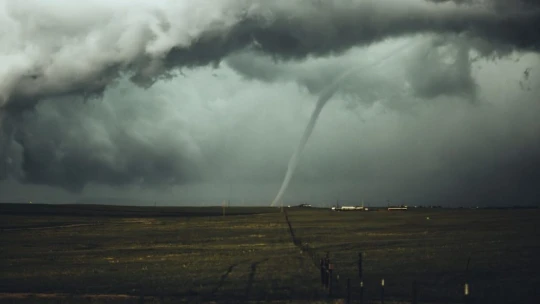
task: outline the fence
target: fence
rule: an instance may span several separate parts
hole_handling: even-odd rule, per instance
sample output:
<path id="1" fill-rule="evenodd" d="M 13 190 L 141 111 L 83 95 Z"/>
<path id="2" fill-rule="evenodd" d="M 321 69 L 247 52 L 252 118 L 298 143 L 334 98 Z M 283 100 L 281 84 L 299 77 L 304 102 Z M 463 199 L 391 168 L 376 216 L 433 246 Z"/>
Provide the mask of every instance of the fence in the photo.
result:
<path id="1" fill-rule="evenodd" d="M 385 278 L 380 278 L 376 280 L 370 279 L 370 286 L 366 285 L 364 269 L 364 258 L 361 252 L 358 253 L 356 275 L 351 276 L 351 269 L 346 269 L 348 275 L 344 281 L 340 276 L 340 269 L 336 269 L 336 265 L 330 257 L 330 252 L 326 252 L 322 258 L 313 248 L 303 243 L 295 233 L 286 211 L 284 210 L 285 219 L 294 245 L 300 248 L 302 253 L 308 256 L 312 261 L 315 266 L 319 268 L 320 274 L 321 286 L 326 291 L 328 298 L 340 298 L 345 299 L 345 303 L 372 303 L 375 301 L 384 304 L 387 296 L 385 288 Z M 470 260 L 469 258 L 467 265 L 463 287 L 463 295 L 461 303 L 472 304 L 473 300 L 470 293 L 470 287 L 467 276 Z M 414 279 L 411 283 L 409 301 L 413 304 L 418 304 L 418 282 Z M 371 291 L 378 288 L 378 299 L 371 297 L 368 299 L 365 295 L 366 288 L 370 288 Z M 405 299 L 398 299 L 392 298 L 393 301 L 398 300 L 403 304 Z"/>

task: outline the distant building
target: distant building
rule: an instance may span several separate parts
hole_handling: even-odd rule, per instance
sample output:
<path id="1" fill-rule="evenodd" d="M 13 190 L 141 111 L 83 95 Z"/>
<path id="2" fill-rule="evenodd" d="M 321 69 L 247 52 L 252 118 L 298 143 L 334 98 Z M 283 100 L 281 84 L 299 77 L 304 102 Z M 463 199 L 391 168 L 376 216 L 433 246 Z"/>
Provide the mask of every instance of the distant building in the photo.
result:
<path id="1" fill-rule="evenodd" d="M 363 206 L 344 206 L 340 207 L 332 207 L 331 210 L 336 211 L 368 211 L 368 208 L 364 208 Z"/>
<path id="2" fill-rule="evenodd" d="M 394 207 L 388 207 L 387 211 L 405 211 L 409 208 L 407 206 L 401 205 L 402 206 Z"/>

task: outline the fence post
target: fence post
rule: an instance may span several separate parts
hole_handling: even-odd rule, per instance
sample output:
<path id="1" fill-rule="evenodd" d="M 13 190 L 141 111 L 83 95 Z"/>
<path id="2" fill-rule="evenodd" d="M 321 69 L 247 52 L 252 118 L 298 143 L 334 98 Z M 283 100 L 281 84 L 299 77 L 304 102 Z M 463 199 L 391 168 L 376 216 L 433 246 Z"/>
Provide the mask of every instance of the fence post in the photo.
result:
<path id="1" fill-rule="evenodd" d="M 325 273 L 324 260 L 322 257 L 320 260 L 320 266 L 321 282 L 323 288 L 327 287 L 326 286 L 325 281 Z"/>
<path id="2" fill-rule="evenodd" d="M 334 268 L 333 264 L 329 263 L 328 276 L 328 288 L 329 296 L 332 296 L 333 292 L 333 280 L 332 278 L 333 266 Z"/>
<path id="3" fill-rule="evenodd" d="M 471 257 L 470 255 L 467 260 L 467 263 L 465 271 L 465 275 L 464 294 L 464 303 L 468 304 L 472 302 L 471 301 L 469 287 L 468 280 L 469 282 L 469 271 L 468 271 L 470 263 Z"/>
<path id="4" fill-rule="evenodd" d="M 362 279 L 360 282 L 360 304 L 363 304 L 364 302 L 363 303 L 364 287 L 364 283 Z"/>
<path id="5" fill-rule="evenodd" d="M 330 288 L 329 287 L 329 267 L 330 263 L 329 256 L 329 252 L 327 252 L 325 257 L 324 260 L 324 284 L 326 289 Z"/>
<path id="6" fill-rule="evenodd" d="M 413 280 L 412 291 L 412 304 L 417 304 L 417 284 L 416 279 L 414 282 Z"/>
<path id="7" fill-rule="evenodd" d="M 471 303 L 469 289 L 469 284 L 466 282 L 464 285 L 464 303 L 467 304 Z"/>
<path id="8" fill-rule="evenodd" d="M 385 281 L 383 278 L 381 281 L 381 304 L 384 304 L 384 291 Z"/>
<path id="9" fill-rule="evenodd" d="M 324 265 L 324 289 L 328 289 L 328 262 L 327 264 L 325 260 Z"/>
<path id="10" fill-rule="evenodd" d="M 362 252 L 359 252 L 358 255 L 358 275 L 361 280 L 363 276 L 363 268 L 362 261 L 363 263 L 362 256 Z"/>
<path id="11" fill-rule="evenodd" d="M 345 303 L 350 304 L 351 302 L 351 291 L 350 278 L 347 278 L 347 302 Z"/>

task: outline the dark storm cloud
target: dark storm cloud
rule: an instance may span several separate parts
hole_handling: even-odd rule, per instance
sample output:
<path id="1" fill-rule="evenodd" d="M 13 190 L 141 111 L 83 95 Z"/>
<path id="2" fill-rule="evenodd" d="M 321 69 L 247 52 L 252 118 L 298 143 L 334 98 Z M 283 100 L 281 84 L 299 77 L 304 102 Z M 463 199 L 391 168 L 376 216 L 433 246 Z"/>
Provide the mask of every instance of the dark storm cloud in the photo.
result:
<path id="1" fill-rule="evenodd" d="M 1 158 L 0 163 L 0 180 L 8 177 L 8 172 L 11 172 L 10 167 L 13 166 L 13 160 L 7 155 L 10 155 L 9 151 L 13 137 L 14 130 L 13 118 L 9 116 L 4 113 L 0 112 L 0 154 Z"/>
<path id="2" fill-rule="evenodd" d="M 437 38 L 426 45 L 417 54 L 409 66 L 409 82 L 414 91 L 417 96 L 428 99 L 437 97 L 443 95 L 464 97 L 469 100 L 474 100 L 476 97 L 476 84 L 471 72 L 471 60 L 469 57 L 470 48 L 465 41 L 461 41 L 458 39 L 441 39 Z"/>
<path id="3" fill-rule="evenodd" d="M 540 87 L 535 56 L 527 55 L 516 63 L 511 58 L 496 62 L 481 60 L 474 62 L 472 72 L 477 84 L 477 103 L 464 102 L 461 97 L 442 95 L 428 101 L 411 96 L 401 90 L 403 79 L 389 80 L 382 77 L 392 71 L 407 74 L 408 57 L 392 59 L 371 72 L 370 77 L 354 79 L 356 86 L 369 89 L 373 77 L 379 82 L 379 100 L 349 108 L 346 97 L 338 94 L 326 107 L 299 164 L 298 171 L 285 198 L 285 203 L 308 201 L 316 203 L 341 201 L 352 203 L 386 204 L 388 199 L 393 203 L 457 205 L 502 205 L 535 203 L 537 167 L 540 152 L 538 111 L 540 105 L 535 98 Z M 167 82 L 160 82 L 148 90 L 136 89 L 124 82 L 106 93 L 102 102 L 79 104 L 78 110 L 64 110 L 68 103 L 48 102 L 39 106 L 41 120 L 25 130 L 32 133 L 41 128 L 41 141 L 46 143 L 51 125 L 63 125 L 82 138 L 100 155 L 110 155 L 106 142 L 97 140 L 123 130 L 133 136 L 146 130 L 155 150 L 169 142 L 179 156 L 179 167 L 192 164 L 177 177 L 187 173 L 192 183 L 178 187 L 174 193 L 135 191 L 128 187 L 103 189 L 94 184 L 86 185 L 83 195 L 90 196 L 128 197 L 127 202 L 133 203 L 144 195 L 150 203 L 168 201 L 176 203 L 218 204 L 225 199 L 231 199 L 233 204 L 248 203 L 268 204 L 278 188 L 288 160 L 312 109 L 314 96 L 305 92 L 292 82 L 263 82 L 246 80 L 224 65 L 219 69 L 186 71 L 186 77 Z M 45 194 L 28 190 L 38 186 L 27 186 L 17 197 L 28 200 L 42 199 Z M 522 91 L 518 84 L 527 66 L 532 66 L 527 81 L 532 91 Z M 310 73 L 324 70 L 324 66 L 307 62 L 296 67 Z M 188 128 L 196 143 L 184 140 L 179 143 L 176 134 L 183 134 Z M 66 135 L 62 136 L 66 146 L 79 145 L 81 140 Z M 206 155 L 201 168 L 192 165 L 202 152 Z M 361 99 L 374 93 L 359 88 L 356 96 Z M 418 40 L 421 51 L 431 41 Z M 72 119 L 61 118 L 66 114 L 81 112 Z M 0 194 L 13 192 L 0 184 Z M 185 154 L 188 146 L 199 146 L 195 151 Z M 113 153 L 116 162 L 122 159 L 121 153 Z M 374 46 L 375 58 L 383 51 Z M 398 41 L 386 48 L 391 49 L 403 43 Z M 208 167 L 210 174 L 204 175 L 203 167 Z M 196 174 L 205 176 L 197 183 Z M 350 61 L 344 57 L 344 66 L 350 65 Z M 103 126 L 103 133 L 96 130 L 97 126 Z M 53 118 L 53 113 L 66 113 Z M 106 162 L 106 166 L 114 166 L 114 162 Z M 32 147 L 46 147 L 41 143 Z M 142 154 L 139 161 L 146 161 Z M 127 150 L 116 147 L 119 152 Z"/>
<path id="4" fill-rule="evenodd" d="M 406 77 L 415 95 L 421 98 L 430 99 L 443 95 L 464 97 L 470 101 L 474 101 L 476 94 L 476 83 L 472 76 L 471 65 L 473 60 L 469 54 L 471 50 L 470 41 L 461 37 L 453 35 L 427 37 L 419 42 L 411 42 L 405 43 L 390 52 L 394 55 L 390 59 L 392 63 L 385 64 L 386 68 L 372 67 L 357 58 L 368 55 L 357 49 L 337 57 L 333 57 L 310 64 L 278 64 L 270 58 L 259 53 L 250 51 L 238 53 L 227 58 L 227 64 L 249 79 L 256 79 L 266 82 L 280 82 L 295 81 L 313 94 L 317 94 L 347 70 L 353 67 L 358 70 L 347 76 L 340 84 L 340 94 L 352 95 L 365 103 L 372 103 L 378 99 L 377 95 L 388 85 L 381 75 L 401 76 L 400 71 L 390 67 L 402 59 L 409 62 L 406 71 Z M 367 97 L 366 92 L 373 93 Z"/>
<path id="5" fill-rule="evenodd" d="M 21 38 L 15 33 L 6 43 L 35 45 L 44 52 L 24 51 L 21 66 L 13 65 L 13 71 L 6 74 L 1 92 L 5 109 L 14 110 L 33 106 L 37 100 L 51 96 L 68 94 L 99 95 L 109 83 L 125 72 L 131 74 L 134 82 L 144 86 L 149 85 L 175 68 L 214 64 L 230 53 L 248 46 L 256 47 L 260 52 L 284 59 L 299 59 L 309 55 L 320 56 L 342 52 L 356 45 L 365 45 L 388 38 L 419 33 L 460 33 L 488 41 L 493 44 L 528 50 L 539 51 L 540 10 L 521 10 L 506 12 L 498 12 L 478 6 L 443 4 L 409 0 L 405 1 L 276 1 L 220 2 L 213 7 L 209 7 L 196 26 L 175 22 L 163 11 L 166 7 L 157 7 L 152 10 L 134 11 L 134 15 L 145 13 L 133 31 L 128 24 L 115 20 L 118 7 L 113 7 L 94 21 L 90 20 L 80 28 L 68 29 L 75 20 L 62 18 L 43 21 L 46 29 L 37 29 L 23 20 L 40 14 L 21 4 L 14 5 L 6 4 L 5 14 L 10 20 L 10 26 L 21 32 Z M 59 30 L 51 39 L 63 33 L 80 40 L 62 45 L 34 35 L 48 34 L 47 27 Z M 174 12 L 187 15 L 193 7 L 187 6 Z M 130 29 L 130 36 L 126 39 L 123 31 Z M 105 27 L 98 23 L 103 21 L 108 22 Z M 70 52 L 79 58 L 69 57 Z"/>
<path id="6" fill-rule="evenodd" d="M 492 0 L 488 1 L 478 0 L 427 0 L 429 1 L 437 3 L 452 2 L 460 4 L 476 4 L 484 6 L 488 6 L 498 10 L 506 9 L 504 10 L 513 9 L 521 9 L 532 8 L 540 6 L 540 2 L 537 0 L 516 0 L 512 1 L 502 0 Z"/>
<path id="7" fill-rule="evenodd" d="M 479 6 L 477 1 L 436 3 L 425 1 L 240 1 L 160 2 L 103 1 L 74 7 L 70 1 L 54 4 L 38 1 L 5 2 L 0 11 L 2 59 L 0 70 L 0 178 L 12 177 L 26 183 L 56 185 L 78 192 L 89 183 L 118 185 L 133 184 L 180 184 L 200 179 L 204 172 L 199 163 L 205 158 L 189 138 L 177 139 L 186 126 L 172 124 L 156 129 L 156 123 L 171 114 L 159 104 L 149 111 L 138 102 L 133 108 L 128 100 L 146 98 L 151 105 L 155 96 L 107 96 L 109 90 L 115 91 L 118 81 L 127 78 L 142 88 L 149 88 L 161 79 L 183 78 L 181 70 L 209 65 L 217 68 L 224 58 L 232 68 L 246 76 L 271 83 L 277 80 L 296 81 L 313 93 L 318 93 L 323 85 L 349 67 L 351 62 L 342 63 L 321 72 L 314 70 L 304 73 L 281 67 L 279 63 L 287 62 L 303 64 L 315 58 L 343 55 L 354 47 L 370 45 L 393 37 L 417 37 L 424 34 L 437 36 L 434 40 L 420 46 L 404 71 L 408 85 L 416 97 L 430 99 L 448 96 L 475 99 L 478 93 L 475 80 L 471 76 L 471 48 L 483 56 L 501 57 L 515 50 L 539 52 L 540 11 L 534 6 L 516 3 L 503 10 L 500 0 Z M 361 74 L 342 86 L 342 92 L 375 104 L 391 94 L 398 100 L 401 95 L 386 88 L 389 81 L 379 75 Z M 237 178 L 264 181 L 278 172 L 277 168 L 258 168 L 255 164 L 267 162 L 269 158 L 252 156 L 266 151 L 253 151 L 248 158 L 233 150 L 226 157 L 218 145 L 215 154 L 216 168 L 232 160 L 239 166 L 246 161 L 256 169 L 247 169 Z M 94 111 L 89 110 L 96 100 L 80 101 L 95 98 L 106 100 Z M 174 98 L 176 103 L 186 102 L 190 97 Z M 296 73 L 295 77 L 284 77 L 288 72 Z"/>
<path id="8" fill-rule="evenodd" d="M 389 110 L 373 116 L 364 114 L 370 118 L 358 127 L 346 122 L 353 117 L 333 115 L 325 121 L 321 121 L 299 168 L 297 183 L 289 190 L 298 191 L 307 197 L 312 188 L 301 190 L 300 185 L 332 184 L 341 185 L 341 189 L 329 196 L 358 202 L 360 198 L 373 202 L 385 203 L 386 197 L 396 203 L 421 204 L 440 202 L 445 205 L 491 205 L 536 204 L 540 203 L 536 195 L 537 182 L 540 171 L 540 141 L 537 135 L 540 130 L 540 125 L 535 117 L 540 109 L 540 104 L 534 100 L 534 95 L 528 92 L 521 94 L 513 94 L 499 97 L 480 94 L 479 99 L 490 98 L 482 103 L 461 103 L 446 97 L 440 97 L 439 102 L 431 102 L 428 107 L 424 103 L 408 102 L 408 112 Z M 374 111 L 365 108 L 358 110 L 362 113 Z M 505 93 L 512 85 L 504 85 Z M 321 197 L 326 194 L 317 192 Z M 405 102 L 406 97 L 398 102 Z"/>
<path id="9" fill-rule="evenodd" d="M 88 182 L 92 182 L 113 185 L 139 184 L 164 186 L 184 183 L 189 180 L 193 181 L 197 179 L 197 174 L 190 161 L 182 156 L 182 151 L 173 147 L 153 146 L 150 142 L 125 134 L 122 130 L 110 135 L 110 140 L 115 144 L 114 152 L 99 150 L 99 144 L 88 142 L 88 134 L 81 130 L 66 129 L 67 124 L 74 127 L 75 123 L 59 119 L 49 123 L 39 120 L 31 121 L 37 125 L 18 129 L 14 142 L 22 147 L 22 169 L 19 180 L 25 183 L 30 183 L 60 186 L 71 191 L 81 191 Z M 78 139 L 67 141 L 70 132 L 77 132 Z M 44 130 L 37 127 L 44 125 L 50 127 Z M 167 141 L 160 140 L 160 144 Z"/>
<path id="10" fill-rule="evenodd" d="M 153 107 L 141 108 L 136 95 L 131 95 L 131 105 L 125 109 L 125 104 L 110 102 L 115 96 L 106 95 L 104 101 L 98 101 L 96 106 L 89 106 L 80 98 L 66 97 L 38 105 L 34 110 L 25 112 L 13 125 L 13 142 L 6 154 L 10 160 L 8 165 L 12 176 L 25 183 L 60 186 L 70 191 L 79 192 L 89 183 L 123 186 L 130 184 L 152 186 L 169 186 L 198 180 L 200 176 L 196 147 L 188 138 L 183 137 L 180 130 L 168 129 L 164 130 L 160 128 L 159 123 L 151 121 L 162 115 L 163 109 Z M 175 126 L 182 128 L 181 124 Z"/>

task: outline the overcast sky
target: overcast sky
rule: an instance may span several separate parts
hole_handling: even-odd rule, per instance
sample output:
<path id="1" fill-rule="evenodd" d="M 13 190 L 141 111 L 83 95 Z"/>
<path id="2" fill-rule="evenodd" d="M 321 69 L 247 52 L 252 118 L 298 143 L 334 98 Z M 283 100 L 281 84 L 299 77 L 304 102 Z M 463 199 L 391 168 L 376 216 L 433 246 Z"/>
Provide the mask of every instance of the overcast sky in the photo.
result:
<path id="1" fill-rule="evenodd" d="M 390 204 L 467 206 L 540 204 L 540 6 L 534 1 L 464 0 L 460 1 L 386 0 L 264 1 L 218 0 L 196 1 L 136 1 L 0 0 L 0 201 L 69 202 L 198 205 L 216 205 L 227 199 L 236 204 L 270 205 L 279 189 L 292 156 L 321 94 L 337 79 L 336 92 L 323 108 L 284 197 L 285 205 L 303 202 L 325 205 L 339 200 L 344 203 Z"/>

